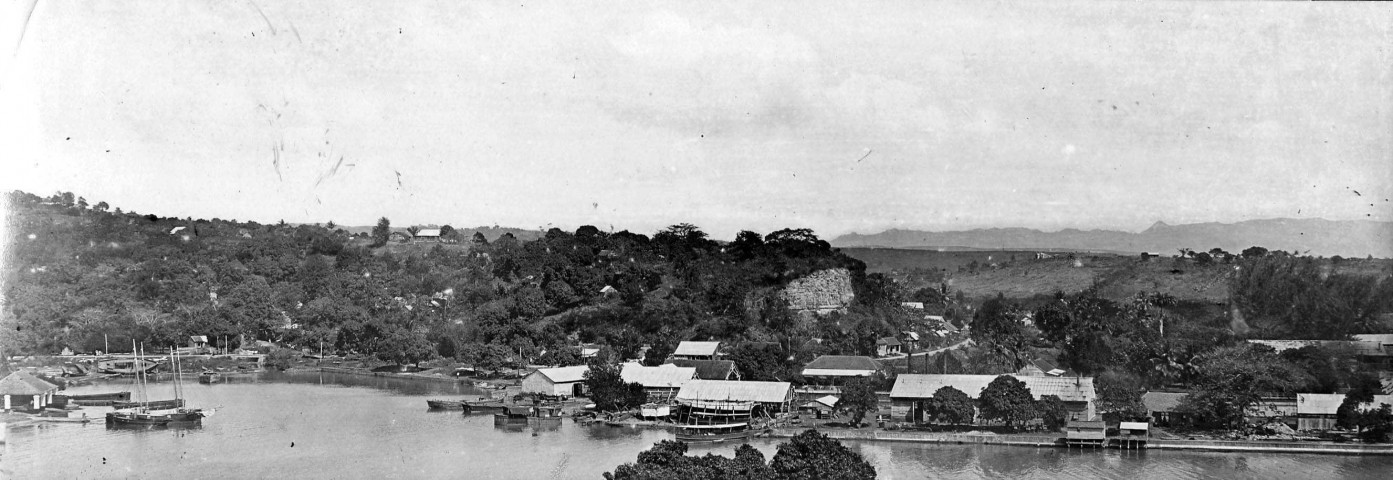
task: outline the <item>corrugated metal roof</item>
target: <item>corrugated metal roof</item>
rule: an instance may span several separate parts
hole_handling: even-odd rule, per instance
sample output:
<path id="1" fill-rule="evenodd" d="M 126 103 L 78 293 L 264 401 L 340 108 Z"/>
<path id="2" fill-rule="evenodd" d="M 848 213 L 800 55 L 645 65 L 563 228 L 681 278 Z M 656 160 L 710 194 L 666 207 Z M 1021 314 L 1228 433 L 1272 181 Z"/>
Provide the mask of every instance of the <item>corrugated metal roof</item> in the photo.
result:
<path id="1" fill-rule="evenodd" d="M 697 369 L 697 378 L 709 380 L 728 380 L 733 374 L 735 369 L 735 365 L 734 361 L 728 360 L 696 360 L 674 359 L 671 364 L 681 367 L 692 367 Z"/>
<path id="2" fill-rule="evenodd" d="M 894 345 L 898 346 L 903 344 L 899 340 L 893 337 L 884 337 L 877 340 L 876 345 Z"/>
<path id="3" fill-rule="evenodd" d="M 952 375 L 930 374 L 903 374 L 898 376 L 890 394 L 891 398 L 930 398 L 939 388 L 950 386 L 965 393 L 970 397 L 975 398 L 999 375 Z M 1092 377 L 1064 377 L 1008 375 L 1025 383 L 1034 398 L 1038 399 L 1045 395 L 1054 395 L 1065 401 L 1092 402 L 1096 396 Z"/>
<path id="4" fill-rule="evenodd" d="M 441 229 L 421 229 L 413 236 L 418 237 L 441 237 Z"/>
<path id="5" fill-rule="evenodd" d="M 1338 409 L 1345 399 L 1345 394 L 1297 394 L 1297 415 L 1336 415 Z M 1377 408 L 1382 404 L 1387 403 L 1393 406 L 1393 395 L 1375 395 L 1373 402 L 1360 404 L 1360 410 L 1367 410 Z"/>
<path id="6" fill-rule="evenodd" d="M 41 395 L 51 391 L 56 390 L 58 386 L 38 378 L 24 371 L 16 371 L 0 380 L 0 395 Z"/>
<path id="7" fill-rule="evenodd" d="M 681 341 L 674 352 L 674 355 L 687 355 L 706 356 L 715 355 L 715 354 L 721 342 L 711 342 Z"/>
<path id="8" fill-rule="evenodd" d="M 1172 412 L 1189 393 L 1180 392 L 1145 392 L 1141 398 L 1148 412 Z"/>
<path id="9" fill-rule="evenodd" d="M 583 381 L 583 376 L 588 370 L 588 366 L 575 366 L 548 368 L 540 369 L 536 372 L 545 376 L 554 383 L 566 383 Z"/>
<path id="10" fill-rule="evenodd" d="M 748 401 L 766 403 L 781 403 L 789 399 L 792 394 L 792 385 L 787 382 L 722 381 L 718 380 L 704 380 L 696 379 L 688 382 L 682 386 L 676 397 L 679 400 L 738 401 Z"/>
<path id="11" fill-rule="evenodd" d="M 869 357 L 859 356 L 822 355 L 810 362 L 805 366 L 804 375 L 808 375 L 808 370 L 831 370 L 866 371 L 874 372 L 880 370 L 880 365 Z"/>
<path id="12" fill-rule="evenodd" d="M 690 367 L 679 367 L 671 364 L 653 367 L 649 367 L 634 363 L 627 363 L 622 366 L 621 377 L 625 383 L 637 383 L 650 388 L 665 388 L 680 387 L 689 381 L 693 380 L 696 375 L 696 368 Z"/>

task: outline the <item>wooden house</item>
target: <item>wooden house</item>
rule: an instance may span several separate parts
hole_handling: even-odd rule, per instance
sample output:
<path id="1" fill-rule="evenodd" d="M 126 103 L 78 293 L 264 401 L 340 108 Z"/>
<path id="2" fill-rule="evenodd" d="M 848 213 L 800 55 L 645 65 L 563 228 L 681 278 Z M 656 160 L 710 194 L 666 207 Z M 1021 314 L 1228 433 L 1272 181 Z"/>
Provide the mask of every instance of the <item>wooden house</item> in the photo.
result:
<path id="1" fill-rule="evenodd" d="M 1101 420 L 1071 420 L 1067 423 L 1066 430 L 1066 444 L 1071 447 L 1088 447 L 1099 448 L 1105 446 L 1106 438 L 1106 424 Z"/>
<path id="2" fill-rule="evenodd" d="M 903 344 L 899 340 L 894 337 L 882 337 L 876 341 L 877 357 L 884 357 L 894 355 L 899 355 L 901 352 Z"/>
<path id="3" fill-rule="evenodd" d="M 1297 394 L 1297 430 L 1328 430 L 1336 428 L 1338 407 L 1344 402 L 1346 395 L 1342 394 Z M 1364 411 L 1378 408 L 1383 404 L 1393 405 L 1393 395 L 1375 395 L 1372 402 L 1360 404 L 1359 410 Z"/>
<path id="4" fill-rule="evenodd" d="M 880 365 L 870 358 L 862 356 L 821 355 L 808 364 L 801 372 L 807 384 L 800 389 L 800 393 L 840 393 L 842 386 L 852 379 L 861 378 L 879 379 L 883 377 Z"/>
<path id="5" fill-rule="evenodd" d="M 903 421 L 924 422 L 923 405 L 942 387 L 953 387 L 974 399 L 999 375 L 900 374 L 890 392 L 892 418 Z M 1096 394 L 1092 377 L 1065 377 L 1010 375 L 1024 383 L 1036 400 L 1046 395 L 1054 395 L 1062 400 L 1072 419 L 1091 420 L 1096 417 Z"/>
<path id="6" fill-rule="evenodd" d="M 1153 423 L 1158 426 L 1177 426 L 1186 425 L 1188 421 L 1184 414 L 1176 411 L 1179 405 L 1188 394 L 1183 392 L 1147 392 L 1142 395 L 1142 402 Z"/>

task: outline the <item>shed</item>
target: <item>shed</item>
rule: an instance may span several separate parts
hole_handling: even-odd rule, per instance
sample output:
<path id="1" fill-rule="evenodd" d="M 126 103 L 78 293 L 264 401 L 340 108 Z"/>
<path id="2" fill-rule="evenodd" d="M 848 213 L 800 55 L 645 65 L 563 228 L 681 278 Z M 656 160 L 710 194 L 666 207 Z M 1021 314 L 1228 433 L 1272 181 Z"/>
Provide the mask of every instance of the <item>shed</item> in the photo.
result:
<path id="1" fill-rule="evenodd" d="M 1338 407 L 1344 402 L 1346 395 L 1342 394 L 1297 394 L 1297 404 L 1298 430 L 1328 430 L 1336 427 Z M 1393 405 L 1393 395 L 1375 395 L 1373 402 L 1360 404 L 1359 409 L 1363 411 L 1378 408 L 1383 404 Z"/>
<path id="2" fill-rule="evenodd" d="M 716 341 L 681 341 L 672 355 L 674 359 L 697 360 L 715 360 L 720 346 L 720 342 Z"/>
<path id="3" fill-rule="evenodd" d="M 730 360 L 687 360 L 673 359 L 671 364 L 681 367 L 691 367 L 696 368 L 696 378 L 706 380 L 737 380 L 740 378 L 734 361 Z"/>
<path id="4" fill-rule="evenodd" d="M 1161 426 L 1177 425 L 1184 424 L 1186 420 L 1183 414 L 1176 411 L 1179 405 L 1188 394 L 1183 392 L 1145 392 L 1141 398 L 1148 414 L 1156 425 Z"/>
<path id="5" fill-rule="evenodd" d="M 1106 440 L 1106 424 L 1101 420 L 1071 420 L 1067 423 L 1066 430 L 1066 443 L 1069 446 L 1090 447 L 1103 447 Z"/>
<path id="6" fill-rule="evenodd" d="M 766 413 L 784 412 L 790 409 L 794 396 L 791 383 L 785 382 L 726 381 L 696 379 L 685 383 L 676 396 L 677 401 L 700 402 L 752 402 L 763 407 Z"/>
<path id="7" fill-rule="evenodd" d="M 40 410 L 53 402 L 53 397 L 58 390 L 58 386 L 41 379 L 23 370 L 14 372 L 0 380 L 0 397 L 3 397 L 3 409 L 7 411 L 16 409 L 21 410 Z"/>
<path id="8" fill-rule="evenodd" d="M 434 240 L 438 241 L 442 238 L 441 229 L 437 228 L 433 228 L 431 229 L 421 229 L 416 232 L 413 237 L 417 239 L 428 240 Z"/>
<path id="9" fill-rule="evenodd" d="M 911 418 L 916 411 L 922 411 L 920 403 L 931 398 L 936 391 L 945 386 L 952 387 L 975 399 L 998 375 L 918 374 L 900 374 L 890 392 L 893 418 Z M 1096 415 L 1096 394 L 1092 377 L 1068 377 L 1008 375 L 1022 381 L 1036 400 L 1046 395 L 1054 395 L 1061 399 L 1072 416 L 1084 420 L 1092 420 Z"/>
<path id="10" fill-rule="evenodd" d="M 577 396 L 582 393 L 585 372 L 588 372 L 588 366 L 569 366 L 565 367 L 547 368 L 539 369 L 529 374 L 522 379 L 521 385 L 523 393 L 534 393 L 546 395 L 566 397 Z"/>
<path id="11" fill-rule="evenodd" d="M 813 413 L 817 415 L 817 418 L 822 418 L 823 416 L 832 414 L 835 410 L 836 403 L 840 400 L 837 396 L 827 395 L 802 404 L 799 408 L 800 411 Z"/>
<path id="12" fill-rule="evenodd" d="M 666 402 L 671 400 L 682 386 L 696 377 L 696 367 L 680 367 L 670 364 L 653 367 L 649 367 L 636 363 L 627 363 L 621 366 L 621 377 L 625 383 L 637 383 L 643 386 L 649 402 Z"/>
<path id="13" fill-rule="evenodd" d="M 808 385 L 802 391 L 823 392 L 840 392 L 840 387 L 855 378 L 866 378 L 875 377 L 880 374 L 880 365 L 870 358 L 862 356 L 821 355 L 806 365 L 802 373 Z"/>

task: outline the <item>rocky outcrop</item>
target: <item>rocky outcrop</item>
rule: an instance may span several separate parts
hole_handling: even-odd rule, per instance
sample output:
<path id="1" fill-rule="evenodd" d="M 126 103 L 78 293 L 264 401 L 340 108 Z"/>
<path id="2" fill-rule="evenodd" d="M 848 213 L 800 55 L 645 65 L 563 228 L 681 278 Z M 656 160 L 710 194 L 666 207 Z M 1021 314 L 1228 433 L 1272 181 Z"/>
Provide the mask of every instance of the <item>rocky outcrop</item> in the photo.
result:
<path id="1" fill-rule="evenodd" d="M 850 272 L 846 269 L 838 268 L 819 271 L 791 282 L 782 290 L 781 296 L 792 311 L 825 314 L 834 311 L 844 312 L 854 298 Z"/>

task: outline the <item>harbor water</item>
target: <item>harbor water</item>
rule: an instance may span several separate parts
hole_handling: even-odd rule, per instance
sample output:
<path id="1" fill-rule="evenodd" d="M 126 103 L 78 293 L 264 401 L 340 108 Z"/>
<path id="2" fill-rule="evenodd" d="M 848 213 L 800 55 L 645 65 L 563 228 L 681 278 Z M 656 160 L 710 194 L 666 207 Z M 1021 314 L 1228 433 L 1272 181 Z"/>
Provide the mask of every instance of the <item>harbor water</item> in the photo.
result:
<path id="1" fill-rule="evenodd" d="M 184 382 L 189 406 L 216 408 L 216 413 L 195 428 L 109 429 L 100 420 L 105 408 L 85 408 L 96 421 L 89 424 L 60 423 L 10 429 L 0 452 L 0 477 L 9 478 L 501 478 L 537 479 L 568 478 L 596 479 L 619 464 L 634 461 L 639 452 L 673 435 L 665 431 L 581 425 L 565 419 L 559 426 L 495 426 L 491 415 L 464 415 L 457 411 L 427 411 L 426 398 L 468 398 L 484 393 L 465 385 L 316 372 L 297 372 L 228 377 L 225 383 L 207 385 Z M 847 441 L 847 445 L 871 461 L 881 478 L 1115 478 L 1119 479 L 1284 478 L 1390 478 L 1393 458 L 1306 454 L 1157 451 L 1084 451 L 1047 448 Z M 120 380 L 69 389 L 74 394 L 131 389 Z M 693 446 L 688 453 L 732 455 L 735 445 Z M 772 458 L 781 439 L 755 439 L 751 443 Z M 168 383 L 156 382 L 148 388 L 152 399 L 172 396 Z"/>

